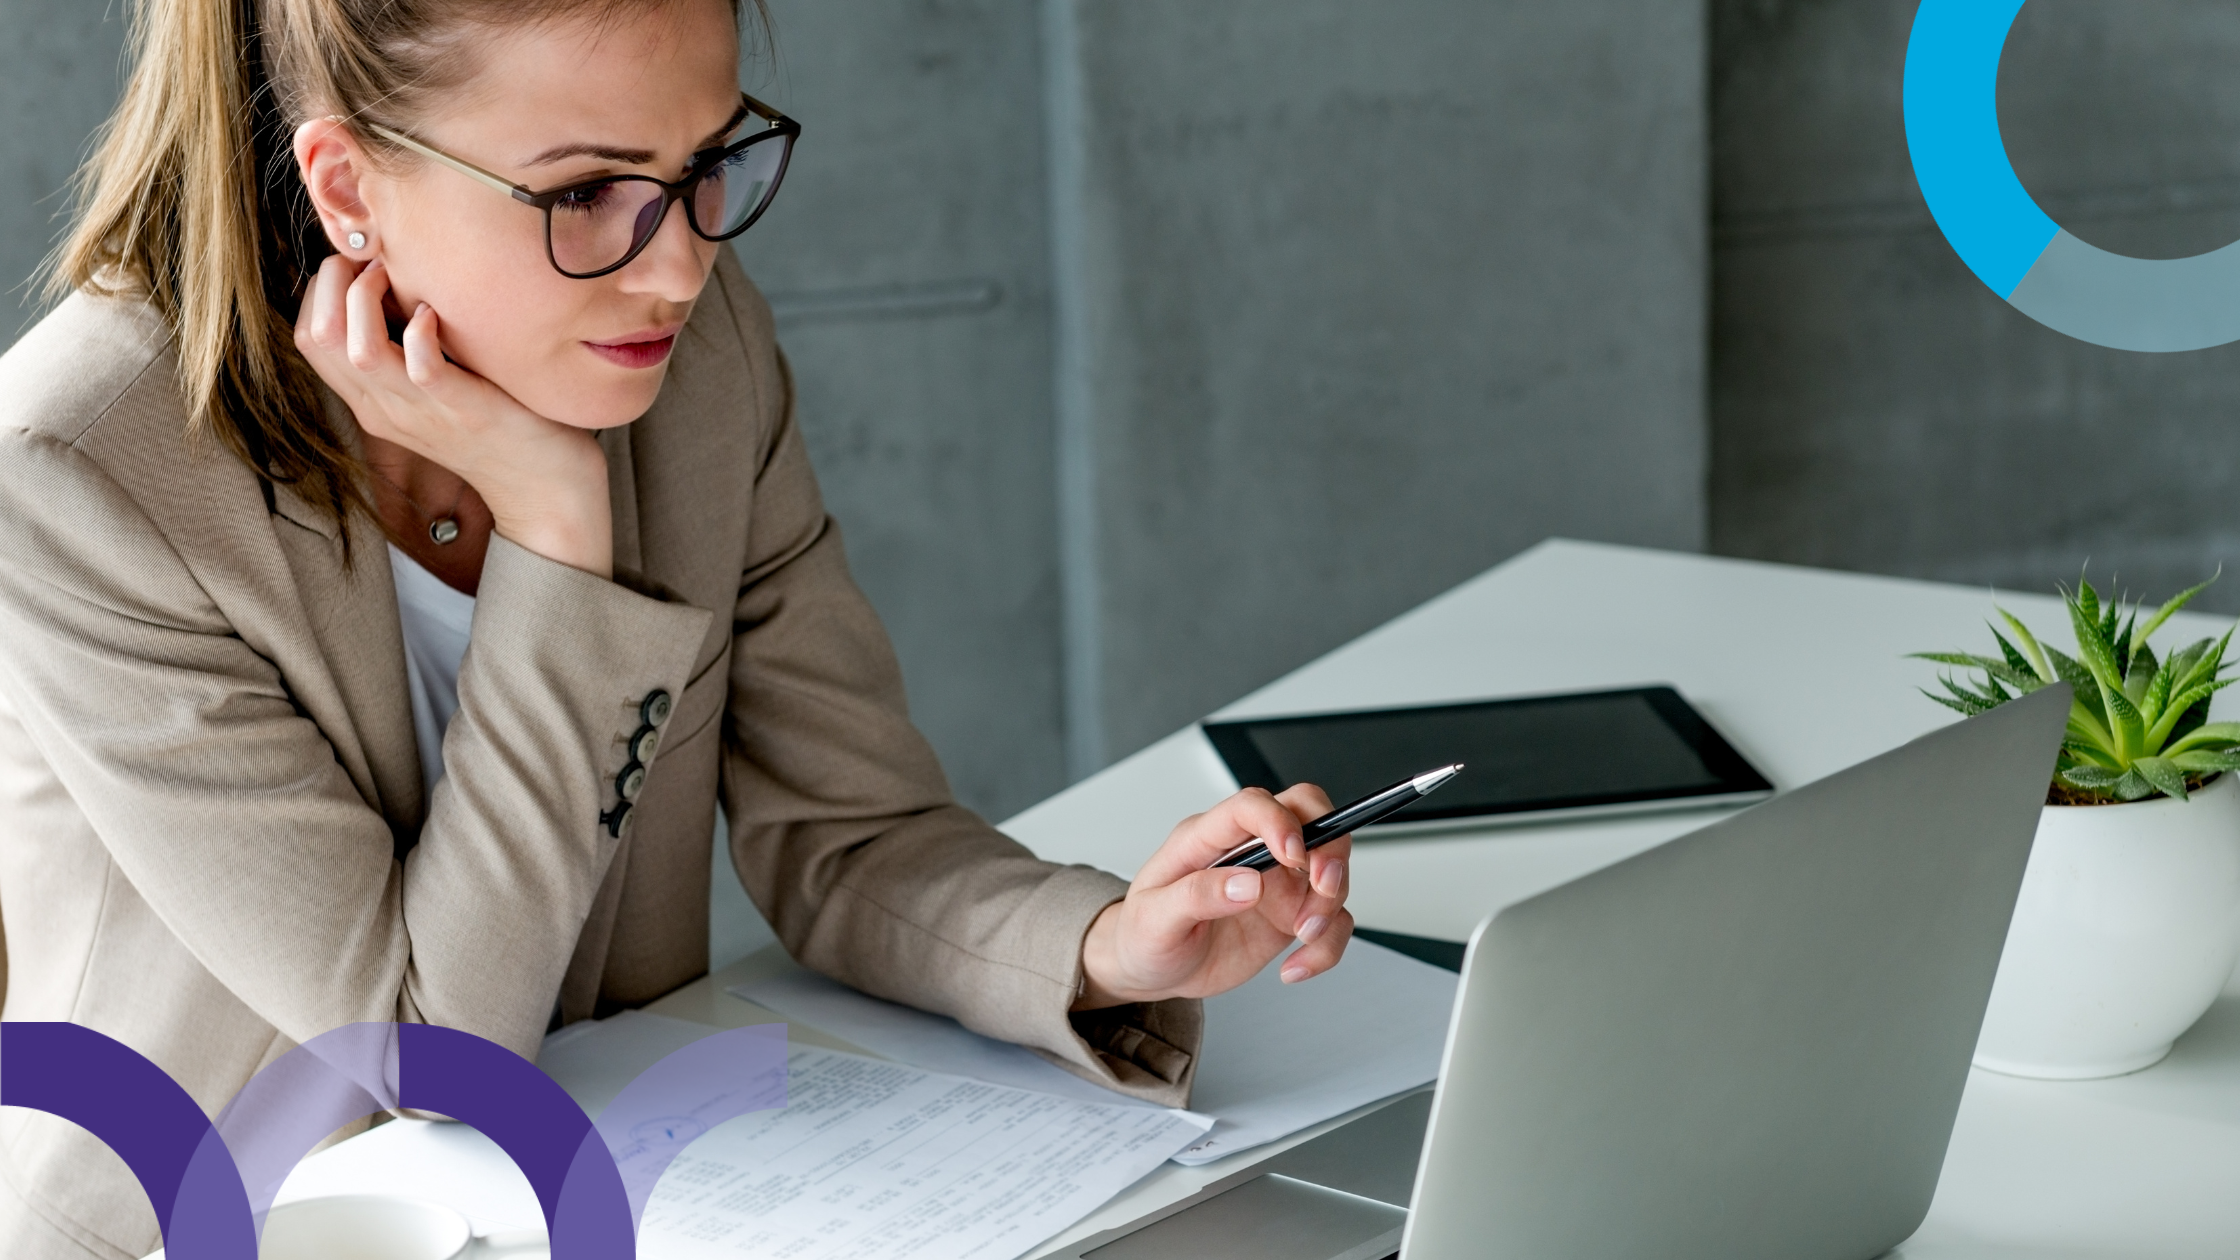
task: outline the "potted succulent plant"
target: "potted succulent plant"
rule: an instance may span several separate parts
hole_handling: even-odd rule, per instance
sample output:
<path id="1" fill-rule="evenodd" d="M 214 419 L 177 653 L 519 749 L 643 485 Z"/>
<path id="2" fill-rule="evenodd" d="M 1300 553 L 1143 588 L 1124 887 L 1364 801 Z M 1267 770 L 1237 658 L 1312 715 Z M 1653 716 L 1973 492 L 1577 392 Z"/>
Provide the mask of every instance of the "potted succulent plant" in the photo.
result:
<path id="1" fill-rule="evenodd" d="M 1924 652 L 1920 657 L 1974 672 L 1966 683 L 1947 675 L 1931 698 L 1970 716 L 2059 680 L 2075 688 L 2073 705 L 1976 1053 L 1977 1065 L 2007 1074 L 2048 1079 L 2085 1079 L 2133 1072 L 2155 1064 L 2216 999 L 2240 958 L 2240 736 L 2240 723 L 2207 721 L 2212 695 L 2240 678 L 2223 678 L 2232 632 L 2157 657 L 2148 638 L 2209 583 L 2184 591 L 2150 614 L 2101 597 L 2087 581 L 2064 595 L 2078 647 L 2074 658 L 2042 642 L 2016 617 L 1998 610 L 2013 638 L 1992 627 L 2000 656 Z"/>

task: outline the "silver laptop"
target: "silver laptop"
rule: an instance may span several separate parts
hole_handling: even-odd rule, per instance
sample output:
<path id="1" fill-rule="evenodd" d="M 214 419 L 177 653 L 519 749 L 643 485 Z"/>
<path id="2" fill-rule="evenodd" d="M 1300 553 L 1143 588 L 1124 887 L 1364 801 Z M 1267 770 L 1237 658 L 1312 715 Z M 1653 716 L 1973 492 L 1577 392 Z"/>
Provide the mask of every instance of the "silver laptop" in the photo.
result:
<path id="1" fill-rule="evenodd" d="M 1864 1260 L 1893 1248 L 1919 1227 L 1934 1193 L 2069 705 L 2069 688 L 2057 685 L 1506 909 L 1481 924 L 1470 942 L 1438 1084 L 1210 1185 L 1192 1197 L 1059 1253 L 1071 1260 L 1489 1260 Z"/>

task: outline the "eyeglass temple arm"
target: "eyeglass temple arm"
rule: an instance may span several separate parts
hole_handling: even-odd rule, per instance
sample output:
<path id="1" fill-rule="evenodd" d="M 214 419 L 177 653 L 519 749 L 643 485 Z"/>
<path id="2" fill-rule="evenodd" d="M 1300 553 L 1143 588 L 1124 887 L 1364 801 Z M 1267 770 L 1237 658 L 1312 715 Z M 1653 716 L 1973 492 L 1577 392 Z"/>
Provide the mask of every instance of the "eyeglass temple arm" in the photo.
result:
<path id="1" fill-rule="evenodd" d="M 477 181 L 524 202 L 533 202 L 534 195 L 530 190 L 483 169 L 451 156 L 386 127 L 370 122 L 366 124 L 371 131 L 424 157 L 442 164 Z"/>
<path id="2" fill-rule="evenodd" d="M 767 121 L 773 127 L 792 121 L 777 110 L 749 94 L 742 92 L 742 98 L 751 112 Z"/>

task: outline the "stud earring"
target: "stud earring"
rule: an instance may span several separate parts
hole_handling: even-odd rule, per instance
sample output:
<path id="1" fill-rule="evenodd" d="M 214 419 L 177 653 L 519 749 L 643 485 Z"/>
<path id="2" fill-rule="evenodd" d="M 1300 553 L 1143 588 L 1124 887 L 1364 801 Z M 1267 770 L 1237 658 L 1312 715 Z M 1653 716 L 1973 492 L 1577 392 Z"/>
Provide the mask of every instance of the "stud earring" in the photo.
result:
<path id="1" fill-rule="evenodd" d="M 363 249 L 366 244 L 366 237 L 363 232 L 353 231 L 347 237 L 347 245 L 353 249 Z"/>

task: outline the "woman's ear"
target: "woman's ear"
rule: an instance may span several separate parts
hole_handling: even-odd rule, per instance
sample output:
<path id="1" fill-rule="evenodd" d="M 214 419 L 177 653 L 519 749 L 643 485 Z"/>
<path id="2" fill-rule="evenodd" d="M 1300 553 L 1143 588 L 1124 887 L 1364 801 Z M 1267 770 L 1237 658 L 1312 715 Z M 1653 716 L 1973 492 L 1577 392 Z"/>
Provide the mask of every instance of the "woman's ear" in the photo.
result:
<path id="1" fill-rule="evenodd" d="M 302 181 L 332 248 L 359 263 L 380 255 L 380 243 L 372 212 L 362 194 L 362 180 L 367 170 L 367 153 L 346 124 L 340 118 L 328 117 L 307 121 L 294 132 L 293 147 Z"/>

